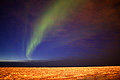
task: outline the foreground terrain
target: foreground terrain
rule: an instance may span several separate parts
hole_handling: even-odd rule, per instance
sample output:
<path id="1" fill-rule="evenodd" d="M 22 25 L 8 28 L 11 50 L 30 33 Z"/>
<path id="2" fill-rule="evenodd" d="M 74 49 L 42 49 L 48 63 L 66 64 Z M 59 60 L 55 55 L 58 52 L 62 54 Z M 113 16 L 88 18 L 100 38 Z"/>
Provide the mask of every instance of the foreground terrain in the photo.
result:
<path id="1" fill-rule="evenodd" d="M 120 80 L 120 66 L 107 66 L 103 67 L 0 67 L 0 80 L 7 79 L 12 80 L 10 79 L 19 80 L 17 79 L 22 80 L 32 79 L 37 80 L 107 80 L 105 79 L 114 80 Z"/>

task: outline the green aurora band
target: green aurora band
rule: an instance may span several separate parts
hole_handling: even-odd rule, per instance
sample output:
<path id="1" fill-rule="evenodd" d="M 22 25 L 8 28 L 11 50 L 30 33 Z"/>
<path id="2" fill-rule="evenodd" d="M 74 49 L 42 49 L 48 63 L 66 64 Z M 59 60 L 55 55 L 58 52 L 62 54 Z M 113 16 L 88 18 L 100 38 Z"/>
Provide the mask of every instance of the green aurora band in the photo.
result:
<path id="1" fill-rule="evenodd" d="M 51 25 L 55 24 L 57 22 L 62 22 L 66 19 L 69 14 L 69 12 L 72 8 L 73 9 L 79 5 L 81 4 L 79 3 L 83 3 L 83 0 L 56 0 L 53 6 L 43 15 L 41 19 L 38 18 L 36 25 L 31 36 L 30 41 L 27 46 L 26 55 L 27 58 L 30 59 L 31 59 L 31 55 L 34 51 L 37 46 L 41 43 L 43 39 L 46 35 L 46 34 L 48 31 L 53 29 L 55 27 Z"/>

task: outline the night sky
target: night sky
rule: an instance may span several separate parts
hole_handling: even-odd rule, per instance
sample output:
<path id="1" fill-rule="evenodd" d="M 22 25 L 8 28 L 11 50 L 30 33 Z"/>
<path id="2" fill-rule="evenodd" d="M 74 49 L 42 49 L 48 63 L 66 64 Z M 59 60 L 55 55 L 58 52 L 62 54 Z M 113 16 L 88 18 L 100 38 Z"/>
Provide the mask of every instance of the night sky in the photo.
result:
<path id="1" fill-rule="evenodd" d="M 77 62 L 76 64 L 86 63 L 98 64 L 96 63 L 105 64 L 120 64 L 120 1 L 118 0 L 0 0 L 0 61 L 9 60 L 19 61 L 24 60 L 45 60 L 49 61 L 53 60 L 60 61 L 64 62 L 65 60 L 68 64 L 72 63 Z"/>

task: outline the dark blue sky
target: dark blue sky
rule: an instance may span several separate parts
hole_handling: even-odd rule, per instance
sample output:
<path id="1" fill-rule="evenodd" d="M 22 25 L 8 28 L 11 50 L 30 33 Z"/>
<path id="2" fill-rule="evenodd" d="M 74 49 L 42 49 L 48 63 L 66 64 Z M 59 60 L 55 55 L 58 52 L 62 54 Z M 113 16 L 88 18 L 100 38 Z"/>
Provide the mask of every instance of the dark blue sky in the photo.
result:
<path id="1" fill-rule="evenodd" d="M 73 10 L 70 12 L 70 16 L 64 20 L 64 22 L 58 24 L 58 23 L 54 24 L 54 26 L 58 26 L 57 27 L 49 31 L 46 35 L 41 43 L 35 49 L 31 57 L 34 60 L 73 60 L 78 61 L 83 60 L 83 62 L 91 61 L 95 60 L 99 62 L 103 62 L 105 61 L 111 63 L 118 63 L 115 61 L 120 61 L 119 56 L 120 58 L 120 1 L 118 0 L 86 0 L 86 2 L 81 4 Z M 49 7 L 51 7 L 56 0 L 31 0 L 27 1 L 23 0 L 0 0 L 0 60 L 27 60 L 26 56 L 26 52 L 27 46 L 36 23 L 37 19 L 43 16 L 43 14 L 47 11 Z"/>

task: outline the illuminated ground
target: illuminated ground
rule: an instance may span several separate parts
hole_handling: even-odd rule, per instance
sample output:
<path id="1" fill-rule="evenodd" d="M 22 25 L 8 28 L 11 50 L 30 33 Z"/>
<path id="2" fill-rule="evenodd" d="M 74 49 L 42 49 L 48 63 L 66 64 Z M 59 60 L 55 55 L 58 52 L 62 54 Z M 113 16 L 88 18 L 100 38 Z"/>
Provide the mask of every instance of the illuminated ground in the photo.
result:
<path id="1" fill-rule="evenodd" d="M 0 80 L 6 79 L 10 79 L 10 80 L 12 79 L 19 80 L 17 79 L 22 80 L 20 79 L 24 80 L 25 78 L 25 80 L 29 79 L 32 80 L 30 79 L 38 80 L 36 79 L 41 80 L 49 80 L 47 79 L 52 80 L 107 80 L 105 79 L 110 80 L 120 80 L 120 66 L 107 66 L 105 67 L 35 67 L 31 68 L 27 67 L 0 67 Z"/>

